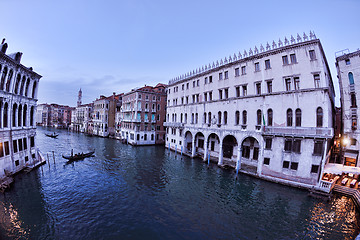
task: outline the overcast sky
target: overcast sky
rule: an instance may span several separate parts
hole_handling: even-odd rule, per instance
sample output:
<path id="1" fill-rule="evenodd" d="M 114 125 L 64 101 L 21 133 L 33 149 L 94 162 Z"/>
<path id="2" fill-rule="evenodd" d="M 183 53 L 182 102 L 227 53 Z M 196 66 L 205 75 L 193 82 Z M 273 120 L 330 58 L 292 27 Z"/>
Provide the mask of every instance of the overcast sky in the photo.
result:
<path id="1" fill-rule="evenodd" d="M 338 87 L 335 66 L 335 52 L 345 49 L 354 51 L 360 48 L 360 20 L 359 16 L 360 0 L 305 0 L 299 1 L 281 0 L 247 1 L 235 0 L 209 1 L 183 0 L 179 1 L 161 0 L 65 0 L 59 1 L 39 0 L 0 0 L 1 7 L 0 38 L 5 38 L 9 46 L 7 53 L 23 52 L 22 63 L 28 67 L 32 66 L 36 72 L 43 76 L 40 81 L 38 95 L 39 103 L 56 103 L 75 106 L 79 87 L 83 92 L 83 103 L 91 102 L 101 95 L 110 95 L 114 93 L 129 92 L 132 88 L 146 85 L 154 85 L 160 82 L 167 84 L 170 79 L 220 59 L 262 44 L 305 32 L 309 35 L 309 31 L 313 30 L 323 45 L 332 73 L 332 77 L 336 88 Z"/>

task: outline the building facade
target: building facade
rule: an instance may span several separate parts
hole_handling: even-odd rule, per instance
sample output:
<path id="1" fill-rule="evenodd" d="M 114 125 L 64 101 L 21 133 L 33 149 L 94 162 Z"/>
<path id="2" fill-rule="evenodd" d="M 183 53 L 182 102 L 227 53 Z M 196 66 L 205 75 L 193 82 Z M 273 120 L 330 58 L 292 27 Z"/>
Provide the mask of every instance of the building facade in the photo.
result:
<path id="1" fill-rule="evenodd" d="M 165 140 L 165 130 L 163 123 L 165 119 L 166 109 L 166 93 L 165 91 L 166 85 L 158 83 L 155 87 L 150 86 L 146 86 L 136 89 L 123 95 L 123 102 L 121 110 L 122 117 L 118 117 L 121 121 L 120 125 L 121 131 L 121 139 L 130 144 L 135 145 L 145 145 L 164 144 Z"/>
<path id="2" fill-rule="evenodd" d="M 46 104 L 39 104 L 39 105 L 36 111 L 36 121 L 37 125 L 53 127 L 58 128 L 67 128 L 70 126 L 71 122 L 71 112 L 74 108 L 68 106 L 56 104 L 48 104 L 44 103 Z"/>
<path id="3" fill-rule="evenodd" d="M 93 115 L 92 119 L 93 125 L 92 123 L 93 134 L 99 136 L 104 137 L 115 136 L 115 113 L 117 104 L 121 99 L 122 95 L 113 93 L 113 95 L 108 97 L 102 96 L 98 99 L 93 102 Z"/>
<path id="4" fill-rule="evenodd" d="M 359 159 L 360 139 L 360 131 L 357 123 L 358 117 L 360 114 L 359 110 L 357 106 L 360 105 L 360 84 L 356 81 L 360 81 L 360 50 L 354 52 L 343 54 L 340 56 L 336 57 L 336 67 L 339 80 L 341 108 L 342 124 L 342 130 L 343 134 L 342 138 L 343 156 L 341 163 L 348 166 L 360 167 Z"/>
<path id="5" fill-rule="evenodd" d="M 22 52 L 6 55 L 8 44 L 3 42 L 0 46 L 0 133 L 1 137 L 0 146 L 0 177 L 13 174 L 21 170 L 25 167 L 34 163 L 38 157 L 38 153 L 35 144 L 36 127 L 35 118 L 38 86 L 41 76 L 29 68 L 21 64 Z"/>
<path id="6" fill-rule="evenodd" d="M 193 157 L 198 156 L 206 160 L 214 161 L 219 165 L 230 165 L 248 173 L 270 180 L 308 188 L 318 185 L 327 156 L 332 143 L 333 133 L 334 89 L 327 61 L 321 43 L 311 31 L 310 38 L 305 34 L 301 37 L 286 39 L 265 47 L 251 49 L 205 66 L 170 81 L 167 90 L 167 120 L 164 124 L 167 128 L 166 147 Z"/>

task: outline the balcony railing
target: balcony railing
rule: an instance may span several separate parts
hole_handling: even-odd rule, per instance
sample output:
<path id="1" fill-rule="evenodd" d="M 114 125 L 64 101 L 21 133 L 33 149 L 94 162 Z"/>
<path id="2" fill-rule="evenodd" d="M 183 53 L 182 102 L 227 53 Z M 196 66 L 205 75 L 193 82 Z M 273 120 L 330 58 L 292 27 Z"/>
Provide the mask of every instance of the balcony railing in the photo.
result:
<path id="1" fill-rule="evenodd" d="M 350 85 L 349 86 L 349 92 L 351 93 L 355 92 L 355 86 L 356 85 L 352 84 Z"/>
<path id="2" fill-rule="evenodd" d="M 265 126 L 262 131 L 263 135 L 286 135 L 304 137 L 323 137 L 328 138 L 333 136 L 333 130 L 332 128 L 302 127 L 283 127 Z"/>
<path id="3" fill-rule="evenodd" d="M 163 126 L 169 127 L 184 128 L 184 123 L 174 122 L 165 122 L 164 121 Z"/>

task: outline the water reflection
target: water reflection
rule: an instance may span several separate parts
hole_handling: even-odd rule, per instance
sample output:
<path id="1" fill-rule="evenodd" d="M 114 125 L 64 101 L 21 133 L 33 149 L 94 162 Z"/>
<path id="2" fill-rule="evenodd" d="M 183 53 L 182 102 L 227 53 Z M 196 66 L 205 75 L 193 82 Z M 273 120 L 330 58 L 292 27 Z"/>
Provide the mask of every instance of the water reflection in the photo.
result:
<path id="1" fill-rule="evenodd" d="M 36 141 L 41 150 L 50 155 L 50 167 L 46 165 L 34 172 L 18 176 L 11 191 L 0 197 L 1 239 L 23 238 L 42 239 L 57 239 L 65 237 L 79 239 L 253 239 L 351 239 L 355 237 L 359 228 L 354 204 L 346 197 L 335 197 L 329 203 L 308 197 L 306 191 L 291 188 L 259 180 L 242 174 L 235 180 L 233 171 L 223 170 L 212 164 L 208 167 L 199 160 L 181 156 L 157 146 L 137 147 L 120 144 L 117 140 L 92 137 L 58 130 L 59 136 L 57 141 L 43 137 L 44 129 L 39 129 Z M 64 166 L 66 160 L 60 156 L 69 153 L 72 148 L 76 152 L 86 152 L 95 148 L 95 157 Z M 51 160 L 54 149 L 55 163 Z"/>

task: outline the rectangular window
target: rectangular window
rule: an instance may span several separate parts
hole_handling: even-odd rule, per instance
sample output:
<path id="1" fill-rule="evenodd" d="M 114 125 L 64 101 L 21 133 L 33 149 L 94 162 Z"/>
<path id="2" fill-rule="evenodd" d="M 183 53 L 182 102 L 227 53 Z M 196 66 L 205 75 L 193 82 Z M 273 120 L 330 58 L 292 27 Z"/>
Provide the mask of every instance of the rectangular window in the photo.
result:
<path id="1" fill-rule="evenodd" d="M 259 62 L 255 63 L 255 72 L 256 72 L 260 71 Z"/>
<path id="2" fill-rule="evenodd" d="M 14 153 L 18 152 L 17 144 L 17 140 L 13 140 L 13 149 Z"/>
<path id="3" fill-rule="evenodd" d="M 29 159 L 28 156 L 25 156 L 25 162 L 28 162 Z"/>
<path id="4" fill-rule="evenodd" d="M 189 98 L 190 97 L 186 96 L 186 104 L 190 103 L 189 102 Z"/>
<path id="5" fill-rule="evenodd" d="M 285 139 L 284 151 L 289 152 L 293 151 L 292 150 L 292 139 Z"/>
<path id="6" fill-rule="evenodd" d="M 182 84 L 182 90 L 184 90 L 184 84 Z"/>
<path id="7" fill-rule="evenodd" d="M 224 78 L 227 79 L 228 79 L 228 71 L 225 71 L 224 76 L 225 74 Z"/>
<path id="8" fill-rule="evenodd" d="M 272 93 L 272 81 L 267 81 L 267 85 L 268 93 Z"/>
<path id="9" fill-rule="evenodd" d="M 9 142 L 7 141 L 8 142 L 4 142 L 4 145 L 5 155 L 9 155 L 10 153 L 9 146 Z"/>
<path id="10" fill-rule="evenodd" d="M 294 54 L 290 54 L 291 65 L 292 64 L 293 64 L 297 63 L 296 59 L 296 55 Z"/>
<path id="11" fill-rule="evenodd" d="M 209 76 L 209 83 L 212 83 L 212 76 Z"/>
<path id="12" fill-rule="evenodd" d="M 207 93 L 205 91 L 204 96 L 204 100 L 206 103 L 207 99 Z"/>
<path id="13" fill-rule="evenodd" d="M 30 146 L 33 147 L 35 146 L 35 140 L 33 135 L 31 138 L 30 136 Z"/>
<path id="14" fill-rule="evenodd" d="M 199 82 L 201 81 L 197 80 L 197 84 L 195 85 L 199 86 Z"/>
<path id="15" fill-rule="evenodd" d="M 4 155 L 3 147 L 3 143 L 0 143 L 0 157 L 3 157 Z"/>
<path id="16" fill-rule="evenodd" d="M 186 84 L 186 89 L 189 89 L 189 83 Z"/>
<path id="17" fill-rule="evenodd" d="M 240 75 L 240 73 L 239 68 L 235 68 L 235 75 L 236 77 Z"/>
<path id="18" fill-rule="evenodd" d="M 268 59 L 269 60 L 265 60 L 265 69 L 271 69 L 270 60 Z"/>
<path id="19" fill-rule="evenodd" d="M 291 91 L 291 79 L 290 78 L 286 78 L 285 81 L 286 87 L 286 91 Z"/>
<path id="20" fill-rule="evenodd" d="M 293 152 L 298 153 L 302 152 L 301 151 L 301 140 L 299 139 L 294 139 L 293 144 Z"/>
<path id="21" fill-rule="evenodd" d="M 315 141 L 314 144 L 314 150 L 313 155 L 316 155 L 321 156 L 323 152 L 323 142 L 321 141 Z"/>
<path id="22" fill-rule="evenodd" d="M 193 81 L 193 87 L 195 87 L 195 81 Z"/>
<path id="23" fill-rule="evenodd" d="M 295 90 L 300 90 L 300 81 L 299 77 L 294 77 L 294 84 Z"/>
<path id="24" fill-rule="evenodd" d="M 288 65 L 289 63 L 287 54 L 286 56 L 282 56 L 283 65 Z"/>
<path id="25" fill-rule="evenodd" d="M 240 87 L 238 86 L 234 87 L 236 88 L 236 97 L 240 97 Z"/>
<path id="26" fill-rule="evenodd" d="M 320 75 L 318 74 L 314 74 L 314 82 L 315 88 L 320 88 Z"/>
<path id="27" fill-rule="evenodd" d="M 21 143 L 23 143 L 22 140 L 23 139 L 18 139 L 19 152 L 20 151 L 24 150 L 23 149 L 23 144 Z"/>
<path id="28" fill-rule="evenodd" d="M 224 89 L 224 99 L 228 99 L 228 89 L 226 89 L 228 88 Z"/>
<path id="29" fill-rule="evenodd" d="M 272 138 L 266 138 L 265 141 L 265 149 L 270 150 L 272 147 Z"/>
<path id="30" fill-rule="evenodd" d="M 212 92 L 209 92 L 209 101 L 212 101 Z"/>
<path id="31" fill-rule="evenodd" d="M 243 91 L 243 96 L 247 96 L 247 85 L 243 85 L 242 87 Z"/>
<path id="32" fill-rule="evenodd" d="M 204 84 L 207 84 L 208 83 L 208 79 L 209 78 L 205 77 L 204 82 Z"/>
<path id="33" fill-rule="evenodd" d="M 350 65 L 351 64 L 350 59 L 345 59 L 345 61 L 346 65 Z"/>
<path id="34" fill-rule="evenodd" d="M 241 69 L 241 74 L 244 75 L 246 74 L 246 66 L 242 66 Z"/>
<path id="35" fill-rule="evenodd" d="M 318 173 L 319 167 L 319 165 L 312 165 L 311 169 L 311 173 Z"/>
<path id="36" fill-rule="evenodd" d="M 298 168 L 298 163 L 296 162 L 291 162 L 291 164 L 290 168 L 293 170 L 297 170 Z"/>
<path id="37" fill-rule="evenodd" d="M 20 165 L 19 164 L 19 160 L 16 160 L 15 163 L 16 166 Z"/>
<path id="38" fill-rule="evenodd" d="M 288 161 L 283 161 L 283 168 L 289 168 L 290 162 Z"/>
<path id="39" fill-rule="evenodd" d="M 256 83 L 256 95 L 261 95 L 261 83 Z"/>
<path id="40" fill-rule="evenodd" d="M 219 80 L 222 80 L 223 78 L 223 77 L 222 73 L 219 73 Z"/>
<path id="41" fill-rule="evenodd" d="M 219 98 L 220 100 L 223 99 L 222 93 L 222 89 L 219 89 Z"/>
<path id="42" fill-rule="evenodd" d="M 270 158 L 264 158 L 264 165 L 269 165 L 270 161 Z"/>
<path id="43" fill-rule="evenodd" d="M 309 50 L 310 61 L 311 60 L 316 60 L 315 50 Z"/>

